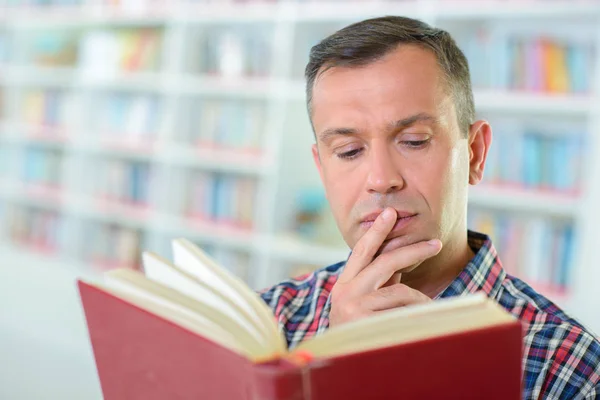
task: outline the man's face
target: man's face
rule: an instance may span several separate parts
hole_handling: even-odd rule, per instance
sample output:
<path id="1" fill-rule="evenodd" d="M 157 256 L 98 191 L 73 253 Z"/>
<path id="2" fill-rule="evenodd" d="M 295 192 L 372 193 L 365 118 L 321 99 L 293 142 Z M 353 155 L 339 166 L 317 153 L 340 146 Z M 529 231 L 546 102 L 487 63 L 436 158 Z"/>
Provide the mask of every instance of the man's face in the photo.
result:
<path id="1" fill-rule="evenodd" d="M 352 248 L 386 206 L 396 208 L 399 219 L 380 250 L 384 252 L 419 241 L 437 238 L 445 244 L 457 234 L 465 235 L 467 190 L 470 177 L 470 145 L 465 133 L 459 131 L 453 100 L 442 80 L 443 76 L 433 53 L 411 45 L 404 45 L 391 52 L 382 59 L 362 67 L 334 67 L 318 76 L 313 89 L 312 120 L 317 140 L 313 153 L 337 225 L 348 245 Z"/>

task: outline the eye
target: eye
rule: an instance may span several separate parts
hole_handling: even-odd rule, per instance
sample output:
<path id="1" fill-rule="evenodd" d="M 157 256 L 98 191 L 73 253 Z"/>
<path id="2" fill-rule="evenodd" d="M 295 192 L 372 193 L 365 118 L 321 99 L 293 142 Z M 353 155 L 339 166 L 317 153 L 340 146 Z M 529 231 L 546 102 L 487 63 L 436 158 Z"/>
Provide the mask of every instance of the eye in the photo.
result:
<path id="1" fill-rule="evenodd" d="M 424 147 L 425 145 L 429 143 L 430 139 L 424 139 L 426 140 L 410 141 L 402 141 L 401 143 L 406 146 L 410 148 L 415 148 L 415 149 Z"/>
<path id="2" fill-rule="evenodd" d="M 337 157 L 341 159 L 350 160 L 356 158 L 363 150 L 362 148 L 358 148 L 349 151 L 337 154 Z"/>

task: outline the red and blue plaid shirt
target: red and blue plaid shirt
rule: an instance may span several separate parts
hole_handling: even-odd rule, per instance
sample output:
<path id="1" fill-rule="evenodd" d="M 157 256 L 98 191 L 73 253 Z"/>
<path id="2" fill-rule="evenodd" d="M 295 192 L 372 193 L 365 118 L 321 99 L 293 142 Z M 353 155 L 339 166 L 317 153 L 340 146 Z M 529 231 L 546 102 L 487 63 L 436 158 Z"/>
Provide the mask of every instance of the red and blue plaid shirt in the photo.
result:
<path id="1" fill-rule="evenodd" d="M 469 232 L 469 243 L 476 255 L 450 285 L 435 298 L 442 298 L 483 291 L 521 321 L 525 329 L 523 371 L 524 399 L 544 398 L 555 399 L 600 399 L 600 342 L 579 323 L 521 280 L 506 274 L 490 239 L 481 233 Z M 294 347 L 304 340 L 325 331 L 329 326 L 330 293 L 346 263 L 340 262 L 303 277 L 285 281 L 261 293 L 262 297 L 273 310 L 290 348 Z"/>

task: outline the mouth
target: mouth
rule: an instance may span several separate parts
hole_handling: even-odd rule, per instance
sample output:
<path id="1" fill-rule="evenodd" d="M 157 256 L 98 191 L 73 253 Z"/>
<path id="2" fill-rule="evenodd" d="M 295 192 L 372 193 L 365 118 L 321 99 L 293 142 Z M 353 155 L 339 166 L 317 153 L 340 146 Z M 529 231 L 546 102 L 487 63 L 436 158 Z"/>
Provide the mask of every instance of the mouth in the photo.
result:
<path id="1" fill-rule="evenodd" d="M 397 211 L 397 219 L 395 224 L 388 237 L 395 233 L 398 233 L 411 224 L 416 218 L 418 214 L 414 213 Z M 360 223 L 361 227 L 368 230 L 373 224 L 377 217 L 379 216 L 380 212 L 376 213 L 370 214 L 363 219 Z"/>

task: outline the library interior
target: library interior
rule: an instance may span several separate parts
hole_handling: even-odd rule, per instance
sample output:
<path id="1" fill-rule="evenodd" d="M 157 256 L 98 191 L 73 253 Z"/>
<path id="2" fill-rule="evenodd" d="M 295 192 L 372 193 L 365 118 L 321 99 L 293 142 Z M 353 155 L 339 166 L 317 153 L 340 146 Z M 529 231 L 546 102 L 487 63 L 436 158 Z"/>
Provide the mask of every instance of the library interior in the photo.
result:
<path id="1" fill-rule="evenodd" d="M 598 260 L 600 209 L 600 0 L 9 0 L 0 0 L 0 255 L 0 399 L 100 399 L 101 393 L 76 284 L 77 277 L 95 279 L 108 269 L 140 268 L 142 251 L 151 251 L 170 259 L 172 238 L 186 238 L 208 252 L 216 261 L 256 290 L 346 259 L 351 251 L 339 233 L 311 154 L 314 137 L 307 113 L 304 71 L 312 45 L 348 24 L 375 16 L 398 15 L 416 18 L 450 32 L 469 61 L 477 116 L 491 122 L 493 138 L 482 183 L 469 187 L 468 228 L 491 236 L 507 273 L 522 279 L 595 332 L 600 333 L 600 266 Z"/>

